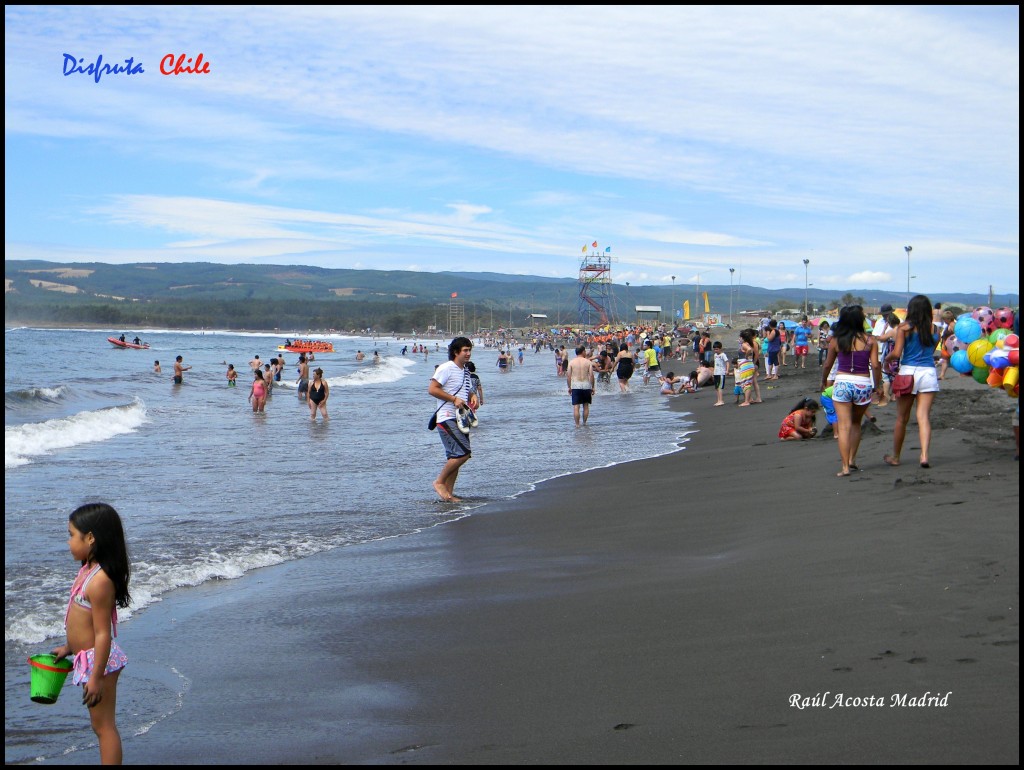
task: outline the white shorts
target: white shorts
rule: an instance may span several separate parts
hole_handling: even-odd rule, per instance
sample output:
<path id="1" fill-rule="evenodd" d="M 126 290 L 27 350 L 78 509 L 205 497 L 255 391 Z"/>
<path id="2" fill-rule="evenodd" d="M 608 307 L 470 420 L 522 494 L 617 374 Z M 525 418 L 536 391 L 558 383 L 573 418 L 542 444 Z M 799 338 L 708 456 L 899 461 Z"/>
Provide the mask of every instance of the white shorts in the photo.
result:
<path id="1" fill-rule="evenodd" d="M 940 389 L 935 367 L 931 366 L 913 366 L 901 365 L 898 373 L 901 375 L 912 375 L 914 378 L 914 385 L 911 393 L 915 395 L 922 393 L 938 392 Z"/>

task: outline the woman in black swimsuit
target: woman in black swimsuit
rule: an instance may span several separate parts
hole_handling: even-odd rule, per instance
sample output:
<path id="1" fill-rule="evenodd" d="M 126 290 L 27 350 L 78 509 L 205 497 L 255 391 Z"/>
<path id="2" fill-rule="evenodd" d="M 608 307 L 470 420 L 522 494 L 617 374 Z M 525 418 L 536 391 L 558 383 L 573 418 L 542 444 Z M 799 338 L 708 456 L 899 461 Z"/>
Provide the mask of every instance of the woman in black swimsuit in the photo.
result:
<path id="1" fill-rule="evenodd" d="M 632 355 L 629 352 L 627 343 L 623 343 L 616 358 L 616 375 L 619 382 L 621 392 L 629 392 L 628 381 L 634 373 L 634 367 Z"/>
<path id="2" fill-rule="evenodd" d="M 319 409 L 325 421 L 329 419 L 327 412 L 327 402 L 329 394 L 329 387 L 327 383 L 323 378 L 323 370 L 318 367 L 314 372 L 314 380 L 309 384 L 307 392 L 307 402 L 310 408 L 311 414 L 311 420 L 315 421 L 317 410 Z"/>

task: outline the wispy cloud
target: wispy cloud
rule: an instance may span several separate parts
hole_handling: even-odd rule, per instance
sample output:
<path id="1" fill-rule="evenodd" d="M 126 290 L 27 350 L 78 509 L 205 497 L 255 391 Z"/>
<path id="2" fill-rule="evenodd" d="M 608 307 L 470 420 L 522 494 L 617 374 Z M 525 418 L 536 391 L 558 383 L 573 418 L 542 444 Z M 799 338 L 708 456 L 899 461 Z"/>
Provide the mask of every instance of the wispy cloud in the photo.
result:
<path id="1" fill-rule="evenodd" d="M 305 256 L 331 266 L 355 249 L 367 262 L 434 245 L 427 269 L 485 267 L 494 254 L 518 254 L 517 269 L 571 275 L 578 244 L 591 237 L 615 245 L 619 275 L 744 268 L 748 281 L 766 285 L 798 270 L 806 254 L 818 273 L 900 283 L 896 260 L 904 242 L 914 242 L 923 265 L 944 265 L 919 279 L 952 289 L 974 280 L 980 264 L 1016 286 L 1019 235 L 1019 12 L 1016 8 L 868 7 L 329 7 L 148 7 L 8 6 L 5 10 L 7 179 L 24 193 L 6 197 L 8 251 L 44 230 L 55 241 L 116 255 L 132 234 L 156 254 L 195 253 L 222 260 Z M 146 74 L 135 77 L 64 77 L 59 70 L 62 53 L 144 61 Z M 161 76 L 156 65 L 172 49 L 209 60 L 210 76 Z"/>

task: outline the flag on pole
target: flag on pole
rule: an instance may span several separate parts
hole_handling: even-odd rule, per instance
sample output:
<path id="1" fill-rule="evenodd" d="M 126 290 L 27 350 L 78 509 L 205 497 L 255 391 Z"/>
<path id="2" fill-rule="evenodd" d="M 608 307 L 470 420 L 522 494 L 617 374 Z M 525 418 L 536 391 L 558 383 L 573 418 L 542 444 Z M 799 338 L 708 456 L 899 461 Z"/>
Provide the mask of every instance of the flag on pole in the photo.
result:
<path id="1" fill-rule="evenodd" d="M 598 247 L 598 242 L 596 241 L 594 241 L 592 245 L 594 249 L 597 249 Z"/>
<path id="2" fill-rule="evenodd" d="M 705 308 L 705 313 L 710 313 L 708 294 L 705 290 L 703 293 L 704 304 Z"/>
<path id="3" fill-rule="evenodd" d="M 606 247 L 605 251 L 606 253 L 610 253 L 611 251 L 611 247 L 609 246 L 610 247 Z"/>
<path id="4" fill-rule="evenodd" d="M 587 246 L 585 244 L 582 248 L 582 253 L 584 253 L 585 254 L 587 250 Z"/>
<path id="5" fill-rule="evenodd" d="M 452 294 L 451 292 L 451 298 L 456 298 L 457 296 L 457 292 L 453 292 Z"/>
<path id="6" fill-rule="evenodd" d="M 690 304 L 687 299 L 684 303 L 683 308 L 684 320 L 690 320 Z"/>

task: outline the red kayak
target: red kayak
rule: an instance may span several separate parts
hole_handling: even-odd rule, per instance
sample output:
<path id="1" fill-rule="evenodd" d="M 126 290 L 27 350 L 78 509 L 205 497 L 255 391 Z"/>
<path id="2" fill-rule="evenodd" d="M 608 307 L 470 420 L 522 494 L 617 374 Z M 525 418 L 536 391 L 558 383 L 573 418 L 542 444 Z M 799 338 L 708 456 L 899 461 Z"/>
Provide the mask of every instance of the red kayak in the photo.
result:
<path id="1" fill-rule="evenodd" d="M 116 347 L 136 349 L 149 349 L 150 345 L 147 343 L 137 344 L 120 340 L 119 338 L 110 337 L 107 341 Z"/>

